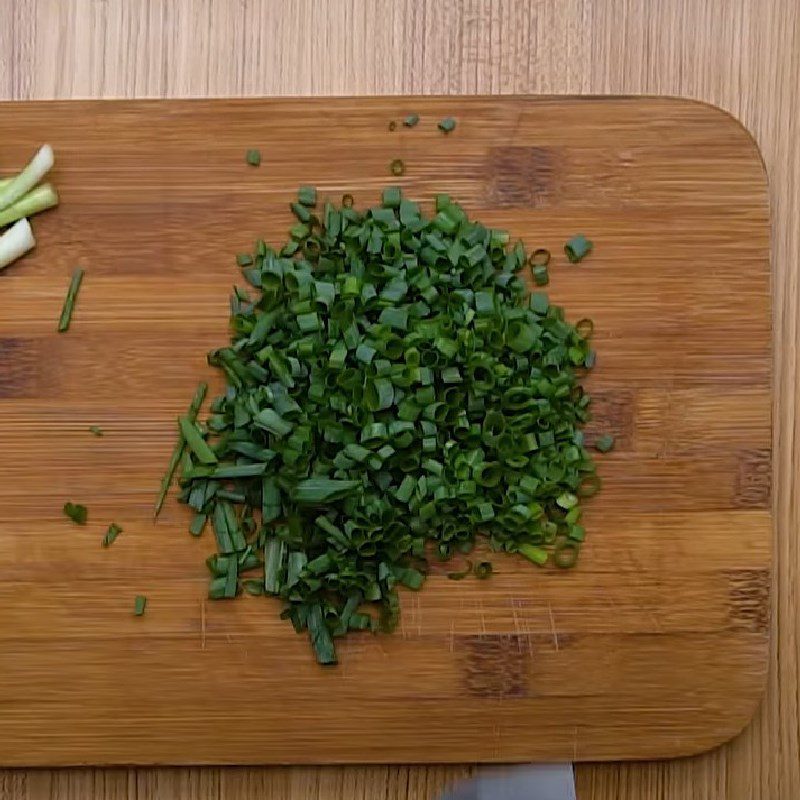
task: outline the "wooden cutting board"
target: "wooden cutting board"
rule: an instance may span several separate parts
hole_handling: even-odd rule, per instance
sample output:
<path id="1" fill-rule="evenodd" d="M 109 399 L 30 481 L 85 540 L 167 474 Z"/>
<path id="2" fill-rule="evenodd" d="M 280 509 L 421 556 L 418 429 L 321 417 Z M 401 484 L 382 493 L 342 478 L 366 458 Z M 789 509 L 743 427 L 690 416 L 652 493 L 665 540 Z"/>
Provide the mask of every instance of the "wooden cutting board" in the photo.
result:
<path id="1" fill-rule="evenodd" d="M 0 105 L 0 173 L 16 168 L 45 140 L 55 146 L 61 207 L 34 220 L 38 250 L 3 273 L 0 319 L 0 762 L 4 765 L 91 764 L 410 762 L 623 759 L 693 754 L 730 738 L 748 722 L 761 694 L 767 661 L 771 543 L 771 356 L 768 198 L 765 174 L 755 143 L 734 119 L 702 103 L 652 98 L 454 98 L 19 103 Z M 560 254 L 562 242 L 577 231 L 595 240 L 595 252 L 578 267 L 555 258 L 550 290 L 572 318 L 593 317 L 599 361 L 589 383 L 597 416 L 589 431 L 612 431 L 618 447 L 599 461 L 605 489 L 587 506 L 587 539 L 578 570 L 544 572 L 514 557 L 496 555 L 493 580 L 449 582 L 440 566 L 421 593 L 403 593 L 402 627 L 392 636 L 353 635 L 339 645 L 340 667 L 318 668 L 306 641 L 278 618 L 278 603 L 261 597 L 208 603 L 204 560 L 213 543 L 187 534 L 188 512 L 171 497 L 157 525 L 151 522 L 153 501 L 174 440 L 174 417 L 186 407 L 197 381 L 211 376 L 204 353 L 226 341 L 229 291 L 238 274 L 233 257 L 260 236 L 279 244 L 291 222 L 287 206 L 299 184 L 315 184 L 325 196 L 352 192 L 360 203 L 375 202 L 398 156 L 408 165 L 401 183 L 409 196 L 426 202 L 446 190 L 484 222 Z M 71 330 L 57 335 L 56 323 L 70 274 L 77 264 L 87 269 Z M 66 499 L 89 506 L 89 525 L 76 528 L 60 512 Z M 101 537 L 112 520 L 125 528 L 113 548 L 100 548 Z M 388 121 L 419 112 L 420 126 L 389 132 Z M 448 114 L 458 118 L 457 130 L 445 137 L 434 124 Z M 254 146 L 264 153 L 260 169 L 246 166 L 243 153 Z M 137 592 L 150 598 L 144 618 L 131 614 Z"/>

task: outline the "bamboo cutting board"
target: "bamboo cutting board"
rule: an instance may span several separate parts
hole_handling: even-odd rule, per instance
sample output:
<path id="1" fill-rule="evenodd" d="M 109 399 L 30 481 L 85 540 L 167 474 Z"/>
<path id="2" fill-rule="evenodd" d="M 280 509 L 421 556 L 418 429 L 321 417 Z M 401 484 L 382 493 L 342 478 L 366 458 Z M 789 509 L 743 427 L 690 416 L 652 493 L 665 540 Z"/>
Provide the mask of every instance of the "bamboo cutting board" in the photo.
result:
<path id="1" fill-rule="evenodd" d="M 508 97 L 27 103 L 0 105 L 0 171 L 10 172 L 46 140 L 56 149 L 61 208 L 34 220 L 39 249 L 3 273 L 0 319 L 0 571 L 0 761 L 3 765 L 494 761 L 619 759 L 674 756 L 704 750 L 734 735 L 748 722 L 761 693 L 767 659 L 771 542 L 771 363 L 768 199 L 765 175 L 755 144 L 737 121 L 707 105 L 670 99 Z M 207 603 L 204 559 L 213 542 L 187 535 L 188 512 L 171 497 L 157 525 L 151 523 L 153 500 L 174 439 L 174 417 L 186 407 L 197 380 L 210 377 L 204 352 L 226 341 L 227 293 L 239 274 L 232 257 L 259 236 L 278 244 L 291 223 L 287 205 L 299 184 L 314 184 L 334 198 L 351 191 L 359 204 L 375 201 L 397 156 L 408 165 L 401 182 L 408 196 L 425 201 L 446 190 L 483 222 L 556 252 L 567 237 L 581 231 L 595 241 L 595 252 L 578 267 L 557 259 L 551 270 L 551 295 L 573 318 L 594 318 L 599 362 L 589 382 L 596 414 L 590 430 L 616 433 L 617 449 L 599 460 L 605 489 L 586 507 L 587 540 L 578 570 L 555 573 L 497 554 L 493 580 L 449 582 L 440 566 L 421 593 L 404 593 L 402 625 L 393 636 L 352 636 L 338 646 L 341 665 L 328 671 L 315 665 L 307 641 L 278 618 L 278 603 L 260 597 Z M 71 330 L 54 332 L 70 273 L 77 264 L 87 269 Z M 91 518 L 86 528 L 73 527 L 60 511 L 65 499 L 87 504 Z M 414 110 L 423 118 L 416 129 L 387 131 L 388 122 Z M 111 520 L 126 529 L 111 549 L 99 545 Z M 265 159 L 258 170 L 243 163 L 246 148 L 259 146 Z M 445 138 L 434 123 L 448 114 L 458 118 L 457 130 Z M 150 598 L 145 617 L 132 616 L 133 596 Z M 93 423 L 106 431 L 101 439 L 87 433 Z"/>

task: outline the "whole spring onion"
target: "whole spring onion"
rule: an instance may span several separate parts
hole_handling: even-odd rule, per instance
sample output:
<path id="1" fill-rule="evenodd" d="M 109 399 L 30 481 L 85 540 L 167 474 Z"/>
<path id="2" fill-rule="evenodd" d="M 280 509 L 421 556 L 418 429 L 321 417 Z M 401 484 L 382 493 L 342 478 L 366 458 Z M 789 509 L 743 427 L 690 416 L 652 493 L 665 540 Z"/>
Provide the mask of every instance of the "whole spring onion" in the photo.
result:
<path id="1" fill-rule="evenodd" d="M 590 400 L 579 384 L 593 353 L 586 338 L 541 291 L 529 294 L 520 276 L 529 261 L 522 243 L 511 244 L 507 233 L 470 220 L 462 207 L 440 194 L 430 216 L 393 186 L 384 191 L 381 205 L 357 211 L 349 194 L 340 207 L 320 200 L 314 187 L 303 187 L 292 207 L 297 219 L 288 241 L 276 251 L 257 241 L 252 258 L 240 260 L 249 289 L 236 288 L 231 301 L 231 344 L 209 354 L 209 363 L 224 372 L 227 390 L 213 401 L 204 425 L 190 415 L 181 420 L 176 462 L 181 461 L 180 500 L 196 512 L 189 530 L 198 536 L 210 520 L 218 552 L 208 560 L 210 598 L 231 599 L 260 579 L 264 594 L 280 597 L 286 617 L 298 632 L 307 631 L 319 663 L 336 663 L 335 639 L 352 630 L 392 630 L 400 614 L 399 586 L 418 590 L 426 579 L 428 559 L 470 553 L 481 534 L 493 550 L 517 553 L 539 566 L 575 564 L 582 540 L 580 499 L 599 489 L 595 466 L 582 437 Z M 481 560 L 473 570 L 478 578 L 489 578 L 493 563 Z M 541 250 L 533 266 L 546 267 Z"/>

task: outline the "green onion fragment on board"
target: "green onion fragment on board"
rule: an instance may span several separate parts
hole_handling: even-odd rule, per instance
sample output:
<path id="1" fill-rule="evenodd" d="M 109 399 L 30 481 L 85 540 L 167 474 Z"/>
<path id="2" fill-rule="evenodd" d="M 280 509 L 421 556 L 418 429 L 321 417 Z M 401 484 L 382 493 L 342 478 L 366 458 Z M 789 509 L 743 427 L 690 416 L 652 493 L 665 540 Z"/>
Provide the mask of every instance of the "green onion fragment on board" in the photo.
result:
<path id="1" fill-rule="evenodd" d="M 453 117 L 448 117 L 441 120 L 438 124 L 438 129 L 447 134 L 451 132 L 455 129 L 456 125 L 456 121 Z"/>
<path id="2" fill-rule="evenodd" d="M 111 523 L 108 527 L 107 531 L 102 541 L 102 547 L 109 547 L 115 540 L 120 533 L 124 530 L 115 523 Z"/>
<path id="3" fill-rule="evenodd" d="M 209 363 L 223 373 L 228 387 L 212 403 L 205 423 L 197 422 L 198 403 L 180 421 L 179 436 L 158 504 L 174 470 L 180 467 L 180 501 L 192 508 L 191 534 L 212 528 L 218 552 L 208 559 L 210 598 L 231 600 L 243 591 L 280 598 L 283 618 L 308 635 L 319 663 L 336 664 L 335 640 L 354 630 L 392 630 L 400 615 L 400 589 L 418 590 L 427 578 L 429 560 L 471 553 L 479 538 L 493 551 L 517 554 L 540 567 L 574 565 L 584 537 L 580 501 L 600 488 L 593 460 L 584 445 L 582 427 L 588 419 L 590 398 L 579 383 L 591 357 L 590 326 L 582 319 L 580 331 L 542 291 L 528 292 L 538 269 L 547 269 L 549 251 L 537 250 L 530 261 L 522 243 L 511 243 L 508 233 L 475 222 L 447 195 L 438 195 L 432 215 L 391 186 L 376 206 L 358 210 L 348 194 L 339 206 L 304 186 L 291 208 L 297 220 L 286 243 L 275 250 L 258 241 L 251 256 L 239 260 L 250 289 L 235 289 L 231 302 L 231 343 L 209 354 Z M 483 560 L 449 578 L 490 577 L 493 563 Z"/>
<path id="4" fill-rule="evenodd" d="M 140 595 L 136 595 L 134 602 L 134 616 L 142 616 L 145 611 L 147 603 L 147 597 Z"/>
<path id="5" fill-rule="evenodd" d="M 100 427 L 96 425 L 91 425 L 93 426 L 89 426 L 89 432 L 95 436 L 100 437 L 104 436 L 104 431 Z"/>
<path id="6" fill-rule="evenodd" d="M 615 440 L 613 436 L 608 433 L 597 438 L 595 442 L 595 448 L 602 453 L 606 453 L 613 449 L 615 442 Z"/>
<path id="7" fill-rule="evenodd" d="M 58 325 L 58 332 L 66 332 L 69 328 L 75 304 L 84 273 L 84 269 L 78 268 L 73 273 L 64 302 Z"/>
<path id="8" fill-rule="evenodd" d="M 162 479 L 159 492 L 154 509 L 154 520 L 158 517 L 166 497 L 185 448 L 185 441 L 181 432 L 174 446 L 167 469 Z M 205 398 L 208 387 L 207 383 L 200 383 L 196 390 L 186 415 L 186 419 L 193 424 L 196 419 L 200 408 Z"/>
<path id="9" fill-rule="evenodd" d="M 63 513 L 75 523 L 81 525 L 85 525 L 88 518 L 88 511 L 85 505 L 78 504 L 74 504 L 71 502 L 66 502 L 63 507 Z"/>
<path id="10" fill-rule="evenodd" d="M 415 126 L 419 123 L 420 119 L 419 115 L 415 114 L 410 114 L 405 117 L 403 121 L 403 125 L 410 128 Z"/>
<path id="11" fill-rule="evenodd" d="M 571 263 L 579 263 L 584 257 L 590 253 L 594 244 L 583 235 L 577 235 L 568 240 L 564 247 L 565 254 Z"/>
<path id="12" fill-rule="evenodd" d="M 246 163 L 250 165 L 256 167 L 260 166 L 261 162 L 261 155 L 260 150 L 256 149 L 247 149 L 245 156 Z"/>

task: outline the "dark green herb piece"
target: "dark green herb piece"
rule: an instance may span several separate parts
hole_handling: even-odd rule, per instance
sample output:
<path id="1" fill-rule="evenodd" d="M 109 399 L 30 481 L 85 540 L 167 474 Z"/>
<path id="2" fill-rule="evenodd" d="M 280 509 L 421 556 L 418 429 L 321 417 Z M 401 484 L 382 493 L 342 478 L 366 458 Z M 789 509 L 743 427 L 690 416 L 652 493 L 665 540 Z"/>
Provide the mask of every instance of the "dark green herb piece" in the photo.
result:
<path id="1" fill-rule="evenodd" d="M 103 430 L 97 425 L 93 425 L 89 427 L 89 432 L 98 437 L 102 437 L 104 434 Z"/>
<path id="2" fill-rule="evenodd" d="M 242 587 L 247 594 L 254 596 L 260 596 L 264 594 L 264 589 L 263 582 L 257 580 L 249 579 L 242 582 Z"/>
<path id="3" fill-rule="evenodd" d="M 134 616 L 141 616 L 144 614 L 147 603 L 147 597 L 140 595 L 135 596 L 134 609 Z"/>
<path id="4" fill-rule="evenodd" d="M 530 257 L 529 262 L 532 269 L 538 266 L 546 266 L 549 264 L 551 257 L 550 251 L 544 248 L 537 248 Z"/>
<path id="5" fill-rule="evenodd" d="M 438 122 L 438 127 L 443 133 L 448 133 L 454 130 L 456 126 L 456 121 L 453 117 L 448 117 Z"/>
<path id="6" fill-rule="evenodd" d="M 453 580 L 461 580 L 468 576 L 472 572 L 473 568 L 473 562 L 468 560 L 466 563 L 466 566 L 464 570 L 451 572 L 447 574 L 448 579 Z"/>
<path id="7" fill-rule="evenodd" d="M 392 175 L 398 176 L 402 176 L 405 172 L 405 166 L 404 162 L 400 159 L 396 159 L 391 162 L 390 167 L 390 171 Z"/>
<path id="8" fill-rule="evenodd" d="M 203 438 L 196 426 L 188 417 L 181 417 L 179 420 L 179 426 L 185 442 L 195 457 L 203 464 L 215 464 L 217 460 L 215 453 L 211 449 Z"/>
<path id="9" fill-rule="evenodd" d="M 312 645 L 318 662 L 323 665 L 331 665 L 336 664 L 337 660 L 333 643 L 327 624 L 323 616 L 321 606 L 317 603 L 309 608 L 307 623 Z"/>
<path id="10" fill-rule="evenodd" d="M 403 125 L 410 128 L 415 126 L 419 123 L 420 117 L 416 114 L 410 114 L 403 119 Z"/>
<path id="11" fill-rule="evenodd" d="M 77 296 L 82 280 L 84 273 L 84 269 L 78 268 L 73 273 L 65 299 L 60 317 L 58 327 L 58 332 L 66 332 L 69 328 Z"/>
<path id="12" fill-rule="evenodd" d="M 260 166 L 261 162 L 261 155 L 260 150 L 256 149 L 248 149 L 246 153 L 246 162 L 250 165 L 256 167 Z"/>
<path id="13" fill-rule="evenodd" d="M 109 547 L 123 530 L 121 527 L 114 523 L 111 523 L 108 527 L 107 531 L 102 541 L 102 547 Z"/>
<path id="14" fill-rule="evenodd" d="M 342 198 L 342 204 L 343 208 L 348 209 L 352 209 L 354 202 L 354 198 L 352 194 L 344 194 Z"/>
<path id="15" fill-rule="evenodd" d="M 350 196 L 338 207 L 327 201 L 315 212 L 316 190 L 300 190 L 290 242 L 275 251 L 256 244 L 253 270 L 243 272 L 252 289 L 235 289 L 231 307 L 231 343 L 211 353 L 208 362 L 223 372 L 228 386 L 213 402 L 204 425 L 191 413 L 182 418 L 176 459 L 182 463 L 180 500 L 194 510 L 190 531 L 197 536 L 210 519 L 218 551 L 209 559 L 209 598 L 230 600 L 242 591 L 277 598 L 296 631 L 307 632 L 320 663 L 335 663 L 334 639 L 354 630 L 392 630 L 399 620 L 401 593 L 424 585 L 430 555 L 443 561 L 473 551 L 477 537 L 485 537 L 494 552 L 518 553 L 538 565 L 573 561 L 577 553 L 562 543 L 584 541 L 580 502 L 600 487 L 581 429 L 589 415 L 589 398 L 580 383 L 592 356 L 585 322 L 578 330 L 544 292 L 527 293 L 523 271 L 547 267 L 542 253 L 531 262 L 522 243 L 511 243 L 508 233 L 480 225 L 447 195 L 437 195 L 433 217 L 391 185 L 372 209 L 355 209 Z M 472 570 L 479 577 L 488 577 L 493 565 L 486 560 Z"/>
<path id="16" fill-rule="evenodd" d="M 238 266 L 243 267 L 249 266 L 254 263 L 253 258 L 250 254 L 245 253 L 241 253 L 236 255 L 236 262 Z"/>
<path id="17" fill-rule="evenodd" d="M 564 247 L 565 254 L 571 263 L 579 263 L 592 249 L 593 243 L 582 235 L 577 235 L 568 240 Z"/>
<path id="18" fill-rule="evenodd" d="M 577 331 L 584 339 L 588 339 L 592 334 L 594 330 L 594 325 L 592 319 L 585 318 L 578 321 L 575 326 Z"/>
<path id="19" fill-rule="evenodd" d="M 185 449 L 185 441 L 181 432 L 173 449 L 169 463 L 161 484 L 154 510 L 154 519 L 158 517 L 170 487 L 175 472 Z M 192 423 L 196 420 L 199 411 L 207 392 L 208 387 L 206 383 L 199 383 L 185 417 Z"/>
<path id="20" fill-rule="evenodd" d="M 606 453 L 613 449 L 615 442 L 615 437 L 609 434 L 599 436 L 595 442 L 595 447 L 599 452 Z"/>
<path id="21" fill-rule="evenodd" d="M 490 577 L 493 571 L 492 563 L 487 561 L 481 561 L 475 566 L 474 571 L 475 576 L 479 579 L 486 579 Z"/>
<path id="22" fill-rule="evenodd" d="M 561 541 L 557 544 L 553 554 L 553 560 L 557 567 L 564 569 L 568 569 L 574 567 L 577 561 L 580 549 L 580 543 L 567 539 Z"/>
<path id="23" fill-rule="evenodd" d="M 302 186 L 298 192 L 298 203 L 307 207 L 315 207 L 317 200 L 317 191 L 315 187 L 307 186 Z"/>
<path id="24" fill-rule="evenodd" d="M 549 275 L 548 268 L 542 265 L 538 265 L 533 267 L 532 271 L 534 282 L 537 286 L 543 286 L 549 284 Z"/>
<path id="25" fill-rule="evenodd" d="M 66 502 L 63 507 L 63 513 L 75 523 L 81 525 L 85 525 L 88 518 L 88 511 L 85 505 L 78 504 L 74 504 L 71 502 Z"/>

